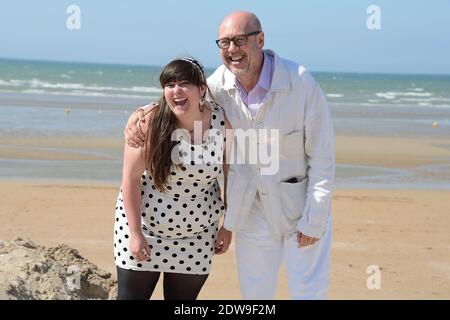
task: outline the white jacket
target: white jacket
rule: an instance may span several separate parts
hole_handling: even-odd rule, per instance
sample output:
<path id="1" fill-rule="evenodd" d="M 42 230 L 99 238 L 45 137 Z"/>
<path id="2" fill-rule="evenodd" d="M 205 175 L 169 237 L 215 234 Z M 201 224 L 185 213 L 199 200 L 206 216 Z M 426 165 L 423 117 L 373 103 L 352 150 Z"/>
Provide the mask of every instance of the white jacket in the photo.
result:
<path id="1" fill-rule="evenodd" d="M 271 87 L 254 121 L 248 109 L 240 98 L 239 91 L 235 86 L 235 76 L 222 64 L 208 79 L 208 84 L 217 102 L 223 107 L 230 122 L 234 129 L 279 129 L 279 169 L 275 174 L 269 175 L 261 174 L 261 166 L 257 164 L 235 164 L 230 166 L 227 191 L 227 211 L 224 222 L 225 228 L 235 231 L 242 230 L 258 190 L 272 234 L 279 235 L 297 230 L 309 236 L 320 238 L 326 230 L 331 211 L 331 205 L 335 168 L 334 136 L 330 112 L 324 95 L 320 87 L 306 69 L 294 62 L 283 59 L 270 50 L 264 51 L 274 57 L 273 75 Z M 271 148 L 270 141 L 259 141 Z M 297 182 L 285 182 L 295 177 Z"/>

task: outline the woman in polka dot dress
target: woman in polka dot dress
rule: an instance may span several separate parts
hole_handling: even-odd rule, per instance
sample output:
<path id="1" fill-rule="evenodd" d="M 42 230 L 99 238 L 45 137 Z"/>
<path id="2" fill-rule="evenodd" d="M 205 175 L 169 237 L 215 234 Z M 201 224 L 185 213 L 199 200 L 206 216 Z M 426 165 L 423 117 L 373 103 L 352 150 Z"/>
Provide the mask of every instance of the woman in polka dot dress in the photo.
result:
<path id="1" fill-rule="evenodd" d="M 165 67 L 160 76 L 160 82 L 164 92 L 159 101 L 148 107 L 148 111 L 140 126 L 146 137 L 145 148 L 134 149 L 125 143 L 122 187 L 117 201 L 114 242 L 114 255 L 118 278 L 118 299 L 150 299 L 160 275 L 164 274 L 164 299 L 196 299 L 209 274 L 213 255 L 225 252 L 231 241 L 231 232 L 218 225 L 225 208 L 217 178 L 223 173 L 226 181 L 226 167 L 224 159 L 229 146 L 225 138 L 225 130 L 231 128 L 222 108 L 203 99 L 208 89 L 203 68 L 195 59 L 175 59 Z"/>

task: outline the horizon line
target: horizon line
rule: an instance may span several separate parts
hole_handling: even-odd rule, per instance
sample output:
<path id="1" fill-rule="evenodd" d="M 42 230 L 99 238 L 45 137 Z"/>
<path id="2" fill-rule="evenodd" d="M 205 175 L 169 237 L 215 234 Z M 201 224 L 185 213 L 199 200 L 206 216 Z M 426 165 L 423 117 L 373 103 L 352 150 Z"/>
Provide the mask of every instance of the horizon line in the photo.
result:
<path id="1" fill-rule="evenodd" d="M 36 59 L 22 58 L 0 57 L 0 60 L 28 61 L 31 62 L 44 62 L 75 64 L 82 64 L 93 65 L 91 64 L 110 66 L 120 66 L 143 67 L 153 67 L 160 68 L 164 65 L 143 64 L 139 63 L 110 62 L 80 61 L 58 60 Z M 405 75 L 438 76 L 450 76 L 450 72 L 448 73 L 417 73 L 397 72 L 393 71 L 387 72 L 363 71 L 348 71 L 326 70 L 313 70 L 306 68 L 312 73 L 331 73 L 354 74 L 392 75 Z M 216 69 L 221 65 L 213 67 L 204 65 L 206 69 Z"/>

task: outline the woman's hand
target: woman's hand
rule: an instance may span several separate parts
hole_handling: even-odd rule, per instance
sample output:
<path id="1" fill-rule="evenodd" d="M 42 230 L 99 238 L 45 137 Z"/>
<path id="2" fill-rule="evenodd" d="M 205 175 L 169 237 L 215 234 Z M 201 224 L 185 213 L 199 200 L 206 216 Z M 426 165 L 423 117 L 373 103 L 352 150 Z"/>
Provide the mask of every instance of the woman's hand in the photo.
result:
<path id="1" fill-rule="evenodd" d="M 130 250 L 133 257 L 139 262 L 144 260 L 148 260 L 150 258 L 151 250 L 145 238 L 142 233 L 143 232 L 132 232 L 130 236 Z"/>
<path id="2" fill-rule="evenodd" d="M 232 232 L 226 229 L 225 229 L 223 225 L 218 232 L 217 237 L 215 244 L 215 254 L 219 255 L 225 253 L 228 249 L 230 245 L 232 238 Z"/>

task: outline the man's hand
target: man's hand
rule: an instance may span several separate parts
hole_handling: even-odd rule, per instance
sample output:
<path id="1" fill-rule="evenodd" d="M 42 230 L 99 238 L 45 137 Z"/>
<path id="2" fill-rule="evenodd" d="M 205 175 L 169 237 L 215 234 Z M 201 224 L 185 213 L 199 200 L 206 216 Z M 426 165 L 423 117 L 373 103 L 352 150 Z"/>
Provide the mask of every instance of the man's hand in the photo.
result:
<path id="1" fill-rule="evenodd" d="M 232 232 L 226 229 L 222 226 L 218 232 L 217 237 L 215 244 L 215 254 L 221 254 L 225 253 L 228 249 L 230 245 L 232 238 Z"/>
<path id="2" fill-rule="evenodd" d="M 129 146 L 135 148 L 144 147 L 145 141 L 145 135 L 141 130 L 139 126 L 145 123 L 144 112 L 144 108 L 140 108 L 132 113 L 127 122 L 126 126 L 124 130 L 124 134 L 126 142 Z"/>
<path id="3" fill-rule="evenodd" d="M 299 231 L 297 231 L 297 235 L 298 247 L 304 247 L 315 244 L 319 239 L 317 238 L 307 236 L 303 234 Z"/>

